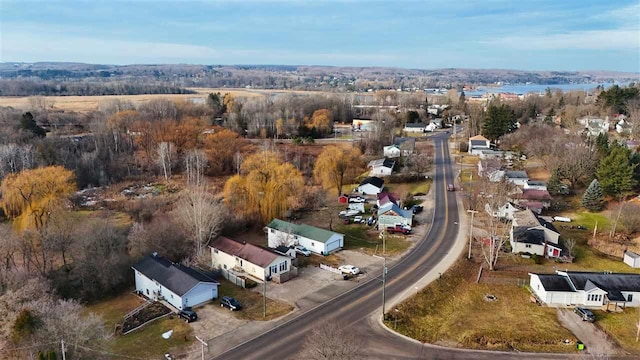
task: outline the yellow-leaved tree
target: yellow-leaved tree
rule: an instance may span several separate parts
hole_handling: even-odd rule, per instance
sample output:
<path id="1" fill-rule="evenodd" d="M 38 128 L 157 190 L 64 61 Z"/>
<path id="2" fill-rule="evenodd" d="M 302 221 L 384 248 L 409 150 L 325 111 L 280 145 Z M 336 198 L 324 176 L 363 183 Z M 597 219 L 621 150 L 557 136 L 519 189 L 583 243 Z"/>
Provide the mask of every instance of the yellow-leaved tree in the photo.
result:
<path id="1" fill-rule="evenodd" d="M 44 227 L 52 212 L 60 208 L 65 198 L 77 190 L 73 172 L 61 166 L 50 166 L 36 169 L 27 170 L 7 176 L 2 182 L 0 189 L 2 196 L 1 204 L 6 216 L 14 220 L 14 224 L 18 230 L 33 229 L 39 230 Z"/>
<path id="2" fill-rule="evenodd" d="M 308 128 L 315 128 L 319 132 L 325 134 L 331 132 L 333 128 L 333 115 L 330 110 L 326 109 L 320 109 L 313 112 Z"/>
<path id="3" fill-rule="evenodd" d="M 224 187 L 225 202 L 230 209 L 248 216 L 257 218 L 265 224 L 278 217 L 283 217 L 287 210 L 295 207 L 304 187 L 304 181 L 302 173 L 291 164 L 287 162 L 283 162 L 277 154 L 271 151 L 262 151 L 249 156 L 242 164 L 240 174 L 231 177 L 226 183 Z"/>
<path id="4" fill-rule="evenodd" d="M 342 194 L 342 189 L 344 185 L 353 182 L 363 168 L 361 153 L 358 148 L 347 145 L 330 145 L 325 147 L 316 160 L 314 168 L 314 178 L 326 189 L 337 188 L 338 195 Z"/>

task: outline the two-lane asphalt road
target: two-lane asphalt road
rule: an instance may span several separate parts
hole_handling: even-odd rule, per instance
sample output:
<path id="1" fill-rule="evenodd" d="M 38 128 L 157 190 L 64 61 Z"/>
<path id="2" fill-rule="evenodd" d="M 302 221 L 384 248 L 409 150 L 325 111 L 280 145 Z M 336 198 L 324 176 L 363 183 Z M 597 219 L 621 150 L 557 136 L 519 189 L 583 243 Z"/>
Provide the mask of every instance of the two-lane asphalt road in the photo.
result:
<path id="1" fill-rule="evenodd" d="M 295 354 L 301 349 L 306 334 L 315 326 L 325 321 L 339 320 L 352 325 L 365 339 L 368 326 L 365 321 L 375 312 L 380 312 L 382 298 L 380 277 L 381 273 L 377 276 L 355 288 L 273 329 L 218 356 L 225 359 L 282 359 L 295 358 Z M 409 289 L 444 257 L 448 254 L 457 236 L 458 212 L 455 193 L 446 191 L 447 184 L 454 183 L 448 148 L 447 136 L 433 136 L 435 147 L 434 165 L 435 171 L 432 188 L 435 193 L 435 205 L 433 222 L 430 231 L 423 240 L 418 243 L 410 253 L 390 268 L 387 274 L 386 297 L 390 298 Z M 392 356 L 415 358 L 424 350 L 412 342 L 391 336 L 384 340 L 400 346 Z M 378 354 L 387 359 L 390 354 Z M 379 357 L 372 353 L 371 358 Z"/>

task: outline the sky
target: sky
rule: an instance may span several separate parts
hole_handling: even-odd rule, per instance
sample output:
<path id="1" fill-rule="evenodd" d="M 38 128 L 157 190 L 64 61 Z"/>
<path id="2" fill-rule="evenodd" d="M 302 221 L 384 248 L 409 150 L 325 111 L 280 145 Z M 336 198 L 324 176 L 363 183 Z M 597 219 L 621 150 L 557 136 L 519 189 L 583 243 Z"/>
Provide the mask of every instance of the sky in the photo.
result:
<path id="1" fill-rule="evenodd" d="M 177 63 L 214 65 L 237 64 L 323 65 L 346 66 L 379 66 L 424 69 L 447 68 L 476 68 L 536 70 L 600 70 L 640 72 L 640 0 L 415 0 L 279 0 L 173 1 L 163 0 L 112 1 L 48 0 L 0 0 L 0 62 L 64 61 L 103 64 L 157 64 Z"/>

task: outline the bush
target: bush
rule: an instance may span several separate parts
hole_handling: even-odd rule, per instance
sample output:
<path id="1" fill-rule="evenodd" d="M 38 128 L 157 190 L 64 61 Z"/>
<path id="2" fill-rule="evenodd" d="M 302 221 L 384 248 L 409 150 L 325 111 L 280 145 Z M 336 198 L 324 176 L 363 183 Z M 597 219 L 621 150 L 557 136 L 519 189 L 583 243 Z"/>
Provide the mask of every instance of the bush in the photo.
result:
<path id="1" fill-rule="evenodd" d="M 247 278 L 245 278 L 245 288 L 249 289 L 252 288 L 256 287 L 258 285 L 257 282 L 251 279 Z"/>

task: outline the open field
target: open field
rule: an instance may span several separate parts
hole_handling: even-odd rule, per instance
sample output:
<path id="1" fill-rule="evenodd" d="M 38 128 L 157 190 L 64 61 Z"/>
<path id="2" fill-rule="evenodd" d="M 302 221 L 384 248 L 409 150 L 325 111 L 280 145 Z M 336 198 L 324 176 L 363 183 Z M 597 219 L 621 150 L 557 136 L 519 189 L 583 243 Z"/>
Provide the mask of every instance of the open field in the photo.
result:
<path id="1" fill-rule="evenodd" d="M 267 96 L 272 94 L 289 93 L 320 94 L 326 94 L 326 92 L 316 91 L 271 90 L 249 89 L 215 88 L 188 88 L 197 94 L 152 94 L 130 95 L 112 95 L 90 96 L 47 96 L 46 98 L 54 104 L 52 110 L 85 112 L 96 110 L 100 102 L 106 100 L 117 99 L 130 101 L 136 106 L 154 99 L 169 99 L 175 101 L 191 101 L 191 99 L 205 99 L 209 93 L 221 92 L 221 94 L 230 93 L 234 96 L 239 97 L 256 97 Z M 0 106 L 9 106 L 25 110 L 30 108 L 29 97 L 0 97 Z"/>
<path id="2" fill-rule="evenodd" d="M 538 306 L 530 302 L 528 292 L 525 288 L 512 285 L 476 284 L 475 279 L 479 264 L 462 259 L 439 279 L 398 307 L 398 311 L 392 310 L 390 314 L 397 314 L 397 330 L 406 335 L 424 342 L 428 342 L 450 346 L 481 349 L 547 352 L 574 352 L 575 346 L 564 344 L 564 340 L 569 339 L 574 345 L 575 337 L 558 322 L 555 309 Z M 392 315 L 387 318 L 387 325 L 393 328 L 396 320 Z M 485 301 L 486 294 L 496 295 L 497 301 Z"/>
<path id="3" fill-rule="evenodd" d="M 183 321 L 174 316 L 169 316 L 153 322 L 129 334 L 113 337 L 107 344 L 107 351 L 130 356 L 159 357 L 170 350 L 175 350 L 180 353 L 193 342 L 191 327 Z M 122 320 L 123 316 L 144 302 L 130 291 L 116 297 L 86 306 L 86 312 L 98 314 L 104 319 L 107 330 L 111 331 L 115 329 L 115 325 Z M 166 340 L 161 338 L 161 334 L 173 329 L 172 337 Z"/>
<path id="4" fill-rule="evenodd" d="M 637 324 L 640 317 L 639 309 L 628 308 L 622 313 L 616 313 L 595 311 L 596 319 L 595 324 L 610 335 L 620 346 L 629 351 L 636 353 L 640 353 L 640 342 L 636 342 Z"/>

